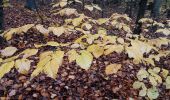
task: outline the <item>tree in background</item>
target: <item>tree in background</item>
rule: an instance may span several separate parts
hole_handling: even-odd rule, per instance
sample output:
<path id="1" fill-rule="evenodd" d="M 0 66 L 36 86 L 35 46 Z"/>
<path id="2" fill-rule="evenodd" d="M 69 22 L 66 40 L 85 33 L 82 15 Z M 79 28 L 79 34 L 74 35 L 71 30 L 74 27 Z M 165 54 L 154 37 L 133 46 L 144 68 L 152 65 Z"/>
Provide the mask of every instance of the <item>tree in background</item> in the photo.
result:
<path id="1" fill-rule="evenodd" d="M 36 4 L 35 0 L 26 0 L 26 4 L 25 7 L 31 10 L 35 10 L 36 8 Z"/>
<path id="2" fill-rule="evenodd" d="M 155 18 L 157 18 L 159 16 L 161 4 L 162 4 L 162 0 L 154 0 L 153 5 L 152 11 L 151 12 L 151 16 Z"/>
<path id="3" fill-rule="evenodd" d="M 142 23 L 139 23 L 139 20 L 144 17 L 145 11 L 147 7 L 147 1 L 149 0 L 140 0 L 138 13 L 137 16 L 136 23 L 136 27 L 134 31 L 135 34 L 140 34 L 141 33 L 141 29 Z"/>
<path id="4" fill-rule="evenodd" d="M 3 0 L 0 0 L 0 30 L 3 30 Z"/>

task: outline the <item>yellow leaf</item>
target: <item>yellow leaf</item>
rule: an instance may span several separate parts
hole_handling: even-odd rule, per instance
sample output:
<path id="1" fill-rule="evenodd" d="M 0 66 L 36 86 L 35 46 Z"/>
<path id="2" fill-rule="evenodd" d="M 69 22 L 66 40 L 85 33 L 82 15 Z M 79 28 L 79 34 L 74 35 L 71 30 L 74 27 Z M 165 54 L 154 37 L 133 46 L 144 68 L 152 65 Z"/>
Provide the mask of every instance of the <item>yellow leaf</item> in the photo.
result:
<path id="1" fill-rule="evenodd" d="M 103 42 L 108 44 L 112 43 L 113 44 L 117 43 L 116 42 L 117 37 L 115 36 L 104 36 L 103 38 Z"/>
<path id="2" fill-rule="evenodd" d="M 108 35 L 107 34 L 107 30 L 103 28 L 101 28 L 98 30 L 98 34 Z"/>
<path id="3" fill-rule="evenodd" d="M 163 78 L 166 78 L 168 76 L 169 72 L 168 70 L 164 69 L 162 69 L 161 76 L 162 74 Z"/>
<path id="4" fill-rule="evenodd" d="M 60 65 L 62 64 L 64 53 L 63 51 L 56 51 L 52 56 L 52 60 L 45 65 L 44 70 L 43 70 L 45 74 L 48 74 L 46 75 L 54 79 L 57 77 L 58 70 Z"/>
<path id="5" fill-rule="evenodd" d="M 70 8 L 65 8 L 61 10 L 56 14 L 60 14 L 60 16 L 64 16 L 64 15 L 68 16 L 73 15 L 78 15 L 78 13 L 76 9 Z"/>
<path id="6" fill-rule="evenodd" d="M 12 38 L 13 34 L 23 34 L 23 31 L 25 33 L 31 28 L 35 25 L 33 24 L 29 24 L 16 28 L 12 28 L 9 30 L 3 33 L 3 37 L 7 40 L 10 40 Z"/>
<path id="7" fill-rule="evenodd" d="M 56 47 L 60 45 L 60 44 L 54 41 L 50 41 L 45 44 L 34 44 L 35 47 L 38 48 L 45 46 L 52 46 Z"/>
<path id="8" fill-rule="evenodd" d="M 76 63 L 82 68 L 86 70 L 88 70 L 90 67 L 92 63 L 93 59 L 93 57 L 91 53 L 87 51 L 83 50 L 81 51 L 81 55 L 78 56 L 76 60 Z"/>
<path id="9" fill-rule="evenodd" d="M 27 58 L 36 54 L 37 54 L 38 50 L 39 49 L 27 49 L 25 50 L 18 55 L 23 55 L 23 58 Z"/>
<path id="10" fill-rule="evenodd" d="M 116 74 L 119 69 L 121 69 L 122 65 L 120 64 L 111 64 L 107 66 L 106 67 L 105 71 L 106 75 L 115 74 Z"/>
<path id="11" fill-rule="evenodd" d="M 41 53 L 39 58 L 40 60 L 40 61 L 47 57 L 48 56 L 52 55 L 53 53 L 53 51 L 48 51 Z"/>
<path id="12" fill-rule="evenodd" d="M 125 43 L 123 38 L 117 38 L 117 40 L 120 44 L 124 44 Z"/>
<path id="13" fill-rule="evenodd" d="M 76 60 L 77 56 L 78 58 L 78 52 L 77 54 L 76 50 L 73 49 L 67 52 L 69 61 L 70 63 Z"/>
<path id="14" fill-rule="evenodd" d="M 101 7 L 97 6 L 99 5 L 93 4 L 92 5 L 93 7 L 98 10 L 102 11 Z"/>
<path id="15" fill-rule="evenodd" d="M 166 38 L 156 38 L 158 39 L 153 39 L 149 40 L 149 42 L 148 43 L 152 45 L 154 45 L 159 48 L 163 45 L 168 45 L 170 42 L 170 40 Z"/>
<path id="16" fill-rule="evenodd" d="M 94 56 L 96 58 L 98 58 L 103 55 L 104 51 L 104 48 L 97 45 L 90 45 L 87 49 L 87 51 L 91 52 Z"/>
<path id="17" fill-rule="evenodd" d="M 159 51 L 159 54 L 155 55 L 150 55 L 149 58 L 152 58 L 153 60 L 153 58 L 157 61 L 159 61 L 161 57 L 165 57 L 170 54 L 170 51 Z"/>
<path id="18" fill-rule="evenodd" d="M 142 68 L 142 70 L 141 68 L 137 74 L 137 77 L 139 81 L 143 81 L 143 79 L 149 77 L 149 74 L 146 70 Z"/>
<path id="19" fill-rule="evenodd" d="M 97 21 L 98 24 L 101 25 L 105 23 L 110 19 L 107 18 L 99 18 Z"/>
<path id="20" fill-rule="evenodd" d="M 18 49 L 16 47 L 6 47 L 6 48 L 0 51 L 2 56 L 7 56 L 5 57 L 12 56 Z"/>
<path id="21" fill-rule="evenodd" d="M 35 44 L 33 45 L 37 48 L 39 48 L 45 45 L 43 44 Z"/>
<path id="22" fill-rule="evenodd" d="M 81 16 L 77 18 L 74 18 L 72 21 L 72 23 L 75 27 L 80 25 L 82 22 L 84 18 L 85 17 Z"/>
<path id="23" fill-rule="evenodd" d="M 83 4 L 81 3 L 83 2 L 79 0 L 75 0 L 75 2 Z"/>
<path id="24" fill-rule="evenodd" d="M 59 4 L 61 8 L 65 7 L 67 5 L 67 1 L 61 1 Z"/>
<path id="25" fill-rule="evenodd" d="M 85 28 L 85 30 L 90 30 L 92 27 L 92 25 L 88 23 L 83 23 L 81 27 L 82 29 Z"/>
<path id="26" fill-rule="evenodd" d="M 59 6 L 59 3 L 55 4 L 52 6 L 54 8 Z"/>
<path id="27" fill-rule="evenodd" d="M 123 30 L 128 33 L 132 33 L 131 29 L 126 25 L 123 25 Z"/>
<path id="28" fill-rule="evenodd" d="M 85 9 L 90 10 L 88 11 L 93 11 L 93 9 L 94 9 L 92 5 L 85 5 Z"/>
<path id="29" fill-rule="evenodd" d="M 154 66 L 155 66 L 154 60 L 151 58 L 145 58 L 142 60 L 146 62 L 142 62 L 146 65 L 150 64 Z"/>
<path id="30" fill-rule="evenodd" d="M 54 35 L 58 36 L 58 37 L 63 34 L 66 30 L 63 26 L 59 27 L 49 27 L 48 30 L 52 31 Z"/>
<path id="31" fill-rule="evenodd" d="M 153 76 L 158 83 L 162 83 L 162 78 L 158 75 L 156 75 L 158 74 L 153 71 L 155 70 L 149 69 L 148 68 L 148 72 L 149 72 L 151 76 Z"/>
<path id="32" fill-rule="evenodd" d="M 51 57 L 50 56 L 46 56 L 46 57 L 38 62 L 36 69 L 32 72 L 31 77 L 31 79 L 38 75 L 43 71 L 44 67 L 51 59 Z"/>
<path id="33" fill-rule="evenodd" d="M 41 33 L 45 35 L 48 35 L 49 31 L 48 29 L 44 28 L 44 26 L 40 24 L 38 24 L 37 26 L 36 24 L 36 29 Z"/>
<path id="34" fill-rule="evenodd" d="M 81 46 L 77 43 L 75 43 L 71 45 L 71 48 L 75 48 L 73 49 L 78 48 Z"/>
<path id="35" fill-rule="evenodd" d="M 44 72 L 48 76 L 55 79 L 56 78 L 59 67 L 62 63 L 63 59 L 64 53 L 63 51 L 57 51 L 53 52 L 49 51 L 47 52 L 45 52 L 40 55 L 40 60 L 38 64 L 37 63 L 37 68 L 35 69 L 31 75 L 31 78 L 33 78 L 39 74 Z"/>
<path id="36" fill-rule="evenodd" d="M 19 59 L 15 61 L 15 66 L 17 70 L 18 68 L 18 72 L 23 74 L 27 74 L 29 70 L 31 65 L 31 61 L 27 59 Z"/>
<path id="37" fill-rule="evenodd" d="M 13 34 L 17 33 L 19 29 L 20 28 L 11 28 L 10 30 L 3 33 L 3 37 L 7 40 L 10 40 L 12 38 Z"/>
<path id="38" fill-rule="evenodd" d="M 170 35 L 170 29 L 166 28 L 162 28 L 164 29 L 159 29 L 155 32 L 157 33 L 161 33 L 167 36 Z"/>
<path id="39" fill-rule="evenodd" d="M 153 23 L 153 20 L 149 18 L 143 18 L 139 20 L 139 22 L 144 23 Z"/>
<path id="40" fill-rule="evenodd" d="M 111 52 L 121 53 L 124 49 L 123 45 L 107 45 L 103 48 L 105 49 L 104 54 L 107 55 L 113 53 Z"/>
<path id="41" fill-rule="evenodd" d="M 138 40 L 131 40 L 131 45 L 133 46 L 127 47 L 126 46 L 126 51 L 129 57 L 130 58 L 134 58 L 134 63 L 137 64 L 141 62 L 142 62 L 143 58 L 144 60 L 143 55 L 145 53 L 149 53 L 152 49 L 157 51 L 157 49 L 149 44 L 145 42 L 142 42 Z"/>
<path id="42" fill-rule="evenodd" d="M 52 54 L 52 59 L 55 59 L 56 63 L 60 66 L 62 63 L 64 55 L 64 51 L 55 51 L 53 55 Z"/>
<path id="43" fill-rule="evenodd" d="M 4 61 L 2 60 L 4 59 L 0 58 L 0 63 Z"/>
<path id="44" fill-rule="evenodd" d="M 28 30 L 34 26 L 34 24 L 28 24 L 23 26 L 22 26 L 19 28 L 23 31 L 22 32 L 26 33 Z"/>
<path id="45" fill-rule="evenodd" d="M 18 58 L 19 56 L 18 54 L 17 56 L 13 56 L 9 58 L 3 60 L 3 63 L 9 62 L 14 60 Z"/>
<path id="46" fill-rule="evenodd" d="M 5 63 L 0 66 L 0 79 L 7 73 L 14 67 L 14 61 L 9 62 Z"/>
<path id="47" fill-rule="evenodd" d="M 53 41 L 49 41 L 49 43 L 48 41 L 46 45 L 51 46 L 55 46 L 55 47 L 59 46 L 59 43 Z"/>
<path id="48" fill-rule="evenodd" d="M 157 86 L 158 83 L 157 82 L 153 76 L 149 76 L 149 80 L 150 82 L 153 86 Z"/>

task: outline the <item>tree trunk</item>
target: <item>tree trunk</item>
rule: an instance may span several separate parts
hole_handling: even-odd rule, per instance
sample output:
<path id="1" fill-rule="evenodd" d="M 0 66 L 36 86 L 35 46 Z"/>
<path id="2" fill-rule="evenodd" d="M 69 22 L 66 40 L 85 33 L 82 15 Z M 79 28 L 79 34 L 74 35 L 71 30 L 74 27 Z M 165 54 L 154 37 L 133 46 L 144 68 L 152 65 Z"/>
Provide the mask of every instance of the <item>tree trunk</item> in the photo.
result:
<path id="1" fill-rule="evenodd" d="M 147 5 L 147 1 L 149 0 L 140 0 L 138 13 L 136 21 L 136 27 L 134 31 L 135 34 L 140 34 L 141 33 L 141 29 L 142 23 L 139 23 L 139 20 L 144 17 L 145 12 Z"/>
<path id="2" fill-rule="evenodd" d="M 102 6 L 102 19 L 104 16 L 105 5 L 105 1 L 104 0 L 100 0 L 102 1 L 100 2 Z"/>
<path id="3" fill-rule="evenodd" d="M 26 4 L 25 7 L 31 10 L 35 10 L 36 9 L 36 5 L 34 0 L 26 0 Z"/>
<path id="4" fill-rule="evenodd" d="M 3 20 L 4 22 L 3 17 L 3 0 L 0 0 L 0 30 L 3 30 Z"/>
<path id="5" fill-rule="evenodd" d="M 157 18 L 159 15 L 161 5 L 162 1 L 163 0 L 154 0 L 153 5 L 152 11 L 151 12 L 151 16 L 155 18 Z"/>
<path id="6" fill-rule="evenodd" d="M 170 18 L 170 9 L 168 9 L 167 12 L 167 18 Z"/>

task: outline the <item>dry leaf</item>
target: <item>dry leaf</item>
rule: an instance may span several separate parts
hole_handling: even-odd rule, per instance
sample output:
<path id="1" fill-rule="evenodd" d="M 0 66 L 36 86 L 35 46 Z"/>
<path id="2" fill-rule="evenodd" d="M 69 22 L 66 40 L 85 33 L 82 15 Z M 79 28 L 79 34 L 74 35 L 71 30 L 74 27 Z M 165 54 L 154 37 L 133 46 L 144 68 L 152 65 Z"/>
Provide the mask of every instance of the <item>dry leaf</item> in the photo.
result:
<path id="1" fill-rule="evenodd" d="M 68 58 L 70 63 L 76 60 L 77 57 L 79 56 L 77 52 L 75 52 L 77 51 L 73 49 L 67 52 Z"/>
<path id="2" fill-rule="evenodd" d="M 31 61 L 27 59 L 19 59 L 15 61 L 15 66 L 17 70 L 18 68 L 18 72 L 22 74 L 27 74 L 29 70 L 31 65 Z"/>
<path id="3" fill-rule="evenodd" d="M 82 53 L 77 57 L 76 62 L 80 67 L 86 70 L 88 70 L 90 67 L 92 63 L 93 59 L 93 57 L 91 53 L 87 51 L 83 50 L 79 52 Z"/>
<path id="4" fill-rule="evenodd" d="M 8 57 L 13 55 L 18 49 L 15 47 L 6 47 L 6 48 L 0 51 L 2 56 L 4 56 Z"/>
<path id="5" fill-rule="evenodd" d="M 14 61 L 9 62 L 5 63 L 0 66 L 0 79 L 7 73 L 14 67 Z"/>
<path id="6" fill-rule="evenodd" d="M 91 52 L 94 56 L 96 58 L 98 58 L 103 55 L 104 51 L 104 48 L 97 45 L 93 45 L 95 44 L 91 45 L 87 48 L 87 51 Z"/>
<path id="7" fill-rule="evenodd" d="M 115 74 L 116 74 L 119 69 L 121 69 L 122 65 L 120 64 L 111 64 L 107 66 L 106 67 L 105 71 L 106 75 Z"/>

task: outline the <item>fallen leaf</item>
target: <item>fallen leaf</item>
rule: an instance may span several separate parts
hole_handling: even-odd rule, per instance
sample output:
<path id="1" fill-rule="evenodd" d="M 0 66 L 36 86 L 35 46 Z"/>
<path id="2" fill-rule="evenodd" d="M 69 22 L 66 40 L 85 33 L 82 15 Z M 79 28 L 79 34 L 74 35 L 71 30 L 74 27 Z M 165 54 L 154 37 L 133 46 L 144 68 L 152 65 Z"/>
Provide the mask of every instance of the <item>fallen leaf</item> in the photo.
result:
<path id="1" fill-rule="evenodd" d="M 0 66 L 0 79 L 7 73 L 14 67 L 14 61 L 9 62 L 5 63 Z"/>
<path id="2" fill-rule="evenodd" d="M 159 95 L 158 89 L 155 87 L 151 87 L 153 88 L 149 88 L 147 91 L 147 96 L 151 99 L 157 99 Z"/>
<path id="3" fill-rule="evenodd" d="M 94 56 L 96 58 L 98 58 L 103 55 L 104 51 L 104 48 L 97 45 L 93 45 L 95 44 L 91 45 L 87 48 L 87 51 L 91 52 Z"/>
<path id="4" fill-rule="evenodd" d="M 105 71 L 106 75 L 114 74 L 117 73 L 118 70 L 122 68 L 120 67 L 123 65 L 119 64 L 111 64 L 107 66 L 106 67 Z"/>
<path id="5" fill-rule="evenodd" d="M 138 80 L 143 81 L 143 79 L 149 77 L 149 73 L 144 69 L 142 67 L 142 70 L 141 68 L 137 74 L 137 76 Z"/>
<path id="6" fill-rule="evenodd" d="M 80 67 L 86 70 L 88 70 L 90 67 L 92 63 L 93 59 L 93 57 L 91 53 L 85 50 L 80 51 L 81 54 L 77 57 L 76 62 Z"/>
<path id="7" fill-rule="evenodd" d="M 31 65 L 31 61 L 27 59 L 19 59 L 15 61 L 15 66 L 17 70 L 18 68 L 18 72 L 22 74 L 27 74 L 29 70 Z"/>
<path id="8" fill-rule="evenodd" d="M 103 48 L 105 49 L 104 54 L 107 55 L 111 54 L 113 52 L 119 53 L 123 52 L 124 48 L 123 45 L 107 45 Z"/>
<path id="9" fill-rule="evenodd" d="M 56 51 L 54 52 L 45 52 L 41 54 L 40 55 L 40 60 L 38 64 L 37 63 L 37 68 L 35 69 L 31 75 L 31 79 L 38 75 L 38 74 L 43 73 L 48 74 L 46 75 L 54 79 L 57 77 L 57 74 L 59 67 L 62 63 L 64 55 L 64 52 L 62 51 Z"/>
<path id="10" fill-rule="evenodd" d="M 79 56 L 77 52 L 75 52 L 77 51 L 73 49 L 67 52 L 68 58 L 70 63 L 76 60 L 77 57 Z"/>
<path id="11" fill-rule="evenodd" d="M 8 57 L 13 55 L 18 49 L 15 47 L 6 47 L 6 48 L 0 51 L 2 56 L 4 56 Z"/>

